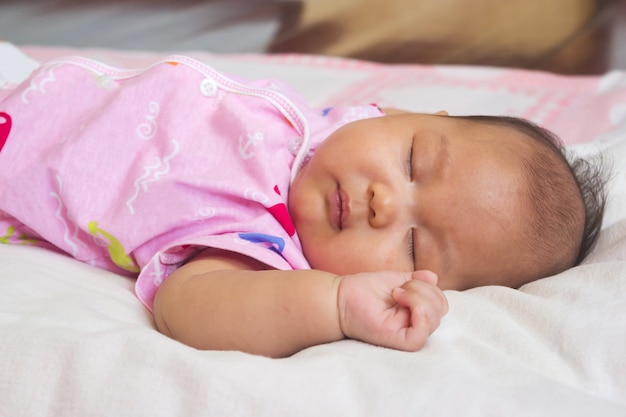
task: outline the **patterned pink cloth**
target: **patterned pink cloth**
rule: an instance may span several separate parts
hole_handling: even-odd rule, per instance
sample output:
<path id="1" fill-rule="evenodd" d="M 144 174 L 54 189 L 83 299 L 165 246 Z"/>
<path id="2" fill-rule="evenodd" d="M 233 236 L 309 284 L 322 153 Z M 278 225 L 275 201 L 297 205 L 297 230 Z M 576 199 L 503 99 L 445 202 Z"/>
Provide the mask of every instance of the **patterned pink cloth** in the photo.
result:
<path id="1" fill-rule="evenodd" d="M 139 70 L 119 70 L 85 58 L 66 58 L 46 63 L 0 101 L 0 182 L 0 238 L 7 243 L 32 243 L 55 247 L 80 260 L 113 271 L 139 276 L 136 285 L 137 295 L 150 309 L 159 284 L 175 269 L 205 246 L 239 252 L 279 269 L 309 268 L 285 203 L 291 177 L 311 151 L 334 130 L 349 121 L 381 115 L 376 106 L 342 107 L 310 110 L 299 96 L 278 81 L 245 82 L 219 72 L 188 57 L 172 56 Z"/>

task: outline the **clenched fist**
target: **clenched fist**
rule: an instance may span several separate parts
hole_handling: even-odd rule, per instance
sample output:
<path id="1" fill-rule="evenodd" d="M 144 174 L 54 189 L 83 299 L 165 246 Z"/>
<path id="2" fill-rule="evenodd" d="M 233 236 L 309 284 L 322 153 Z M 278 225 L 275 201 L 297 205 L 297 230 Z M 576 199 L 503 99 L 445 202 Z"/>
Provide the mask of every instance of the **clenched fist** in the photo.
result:
<path id="1" fill-rule="evenodd" d="M 343 332 L 347 337 L 377 345 L 407 351 L 416 351 L 422 348 L 428 337 L 439 325 L 441 318 L 448 312 L 448 303 L 444 294 L 437 286 L 437 276 L 429 271 L 416 271 L 411 273 L 387 272 L 362 273 L 341 277 L 338 292 L 338 305 L 340 325 Z"/>

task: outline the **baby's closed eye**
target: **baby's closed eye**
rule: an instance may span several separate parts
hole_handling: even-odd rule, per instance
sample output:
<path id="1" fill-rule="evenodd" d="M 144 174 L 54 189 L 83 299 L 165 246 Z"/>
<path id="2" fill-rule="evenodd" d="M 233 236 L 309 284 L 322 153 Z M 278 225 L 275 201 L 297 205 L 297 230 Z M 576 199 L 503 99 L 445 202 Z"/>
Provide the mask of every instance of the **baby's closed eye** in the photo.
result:
<path id="1" fill-rule="evenodd" d="M 414 228 L 409 229 L 409 230 L 407 238 L 408 242 L 408 252 L 409 258 L 411 262 L 413 271 L 414 270 L 416 270 L 416 266 L 417 262 L 416 263 L 415 244 L 415 228 Z"/>

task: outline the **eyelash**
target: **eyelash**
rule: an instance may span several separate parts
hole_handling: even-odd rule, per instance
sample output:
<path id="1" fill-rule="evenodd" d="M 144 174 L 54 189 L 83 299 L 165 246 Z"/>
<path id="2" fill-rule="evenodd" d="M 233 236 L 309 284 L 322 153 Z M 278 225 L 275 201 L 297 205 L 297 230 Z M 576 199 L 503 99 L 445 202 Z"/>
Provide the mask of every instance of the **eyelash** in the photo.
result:
<path id="1" fill-rule="evenodd" d="M 413 270 L 417 269 L 416 268 L 415 254 L 414 237 L 414 230 L 412 227 L 409 231 L 408 236 L 408 250 L 409 258 L 411 261 L 413 265 Z"/>
<path id="2" fill-rule="evenodd" d="M 416 267 L 415 257 L 414 234 L 414 228 L 410 228 L 408 235 L 408 250 L 409 258 L 413 265 L 414 271 Z M 408 153 L 407 164 L 407 175 L 410 181 L 413 181 L 413 144 L 412 142 Z"/>

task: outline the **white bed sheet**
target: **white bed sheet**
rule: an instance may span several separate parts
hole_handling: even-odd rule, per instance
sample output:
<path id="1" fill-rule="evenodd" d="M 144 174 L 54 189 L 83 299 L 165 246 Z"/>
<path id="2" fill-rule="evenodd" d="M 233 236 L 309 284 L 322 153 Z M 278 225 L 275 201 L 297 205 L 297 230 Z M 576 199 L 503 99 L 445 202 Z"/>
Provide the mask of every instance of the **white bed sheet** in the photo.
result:
<path id="1" fill-rule="evenodd" d="M 592 153 L 603 150 L 614 162 L 607 216 L 599 244 L 583 265 L 514 290 L 500 287 L 485 287 L 462 292 L 447 291 L 451 310 L 423 350 L 416 353 L 399 352 L 348 340 L 307 349 L 290 358 L 277 360 L 235 352 L 195 351 L 156 332 L 150 316 L 133 295 L 133 280 L 84 265 L 65 256 L 33 247 L 0 245 L 0 416 L 393 416 L 626 416 L 626 74 L 617 71 L 602 77 L 567 78 L 541 73 L 498 69 L 459 67 L 386 66 L 319 57 L 243 55 L 217 56 L 195 51 L 194 57 L 243 76 L 274 76 L 291 82 L 314 104 L 365 101 L 423 111 L 447 109 L 453 113 L 505 113 L 527 117 L 544 124 L 566 138 L 577 152 Z M 79 52 L 121 65 L 139 66 L 155 57 L 150 53 L 123 53 L 106 50 L 88 50 Z M 23 49 L 36 59 L 46 59 L 76 51 L 30 47 Z"/>

